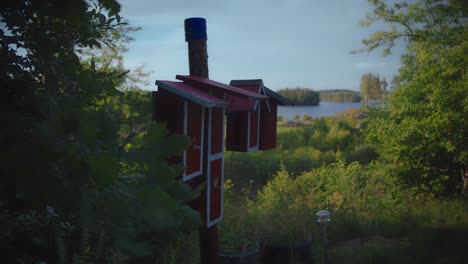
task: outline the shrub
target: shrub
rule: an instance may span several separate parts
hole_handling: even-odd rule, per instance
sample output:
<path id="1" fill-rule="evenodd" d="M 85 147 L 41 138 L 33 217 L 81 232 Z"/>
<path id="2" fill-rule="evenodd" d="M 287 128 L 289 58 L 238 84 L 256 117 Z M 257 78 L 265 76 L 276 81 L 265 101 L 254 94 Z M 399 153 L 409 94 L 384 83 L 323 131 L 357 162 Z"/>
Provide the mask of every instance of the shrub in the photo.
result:
<path id="1" fill-rule="evenodd" d="M 351 162 L 356 161 L 364 165 L 368 164 L 373 161 L 376 160 L 379 156 L 374 146 L 369 144 L 362 144 L 357 146 L 352 150 L 348 156 L 348 160 Z"/>

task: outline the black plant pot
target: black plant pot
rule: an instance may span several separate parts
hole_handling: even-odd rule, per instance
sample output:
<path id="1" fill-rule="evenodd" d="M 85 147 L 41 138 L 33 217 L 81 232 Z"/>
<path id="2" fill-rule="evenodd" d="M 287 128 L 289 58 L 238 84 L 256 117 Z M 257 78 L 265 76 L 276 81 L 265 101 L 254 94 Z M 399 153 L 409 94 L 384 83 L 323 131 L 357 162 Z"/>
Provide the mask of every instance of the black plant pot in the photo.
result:
<path id="1" fill-rule="evenodd" d="M 218 254 L 220 258 L 220 263 L 223 264 L 257 264 L 258 258 L 259 249 L 259 245 L 257 243 L 255 248 L 247 252 L 242 252 L 230 253 L 222 252 L 218 253 Z"/>
<path id="2" fill-rule="evenodd" d="M 265 245 L 262 251 L 261 263 L 268 264 L 285 264 L 292 263 L 296 264 L 301 263 L 312 263 L 312 257 L 311 250 L 312 240 L 310 239 L 303 242 L 295 244 L 289 245 Z"/>

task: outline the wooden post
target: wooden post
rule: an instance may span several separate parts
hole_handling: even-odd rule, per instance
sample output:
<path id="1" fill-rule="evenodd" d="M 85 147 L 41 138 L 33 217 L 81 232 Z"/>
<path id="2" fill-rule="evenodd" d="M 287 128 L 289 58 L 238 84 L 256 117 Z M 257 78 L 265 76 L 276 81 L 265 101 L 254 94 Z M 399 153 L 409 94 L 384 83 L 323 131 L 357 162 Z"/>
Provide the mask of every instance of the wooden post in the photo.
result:
<path id="1" fill-rule="evenodd" d="M 206 24 L 206 20 L 203 18 L 189 18 L 185 20 L 185 38 L 188 43 L 189 69 L 191 75 L 199 76 L 209 78 L 208 69 L 207 39 Z"/>
<path id="2" fill-rule="evenodd" d="M 204 18 L 189 18 L 184 21 L 185 29 L 185 39 L 188 44 L 189 67 L 190 75 L 198 76 L 207 78 L 209 77 L 208 68 L 207 40 L 206 21 Z M 218 255 L 219 247 L 217 224 L 209 228 L 203 227 L 199 229 L 200 253 L 200 264 L 219 264 L 219 259 Z M 204 153 L 204 180 L 206 183 L 207 176 L 205 170 L 209 164 L 207 160 L 208 146 L 206 144 Z M 201 201 L 206 201 L 206 199 L 201 199 Z M 204 208 L 204 206 L 200 206 L 200 208 Z M 205 140 L 205 145 L 207 141 Z"/>

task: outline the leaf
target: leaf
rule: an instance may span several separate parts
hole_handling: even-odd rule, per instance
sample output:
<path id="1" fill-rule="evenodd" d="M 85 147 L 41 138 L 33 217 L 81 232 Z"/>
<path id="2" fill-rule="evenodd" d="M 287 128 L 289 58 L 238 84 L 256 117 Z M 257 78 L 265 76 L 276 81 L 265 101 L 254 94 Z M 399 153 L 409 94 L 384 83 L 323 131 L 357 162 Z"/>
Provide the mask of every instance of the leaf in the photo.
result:
<path id="1" fill-rule="evenodd" d="M 115 0 L 99 0 L 100 4 L 105 7 L 105 8 L 110 10 L 109 12 L 115 13 L 119 13 L 121 9 L 121 5 Z"/>
<path id="2" fill-rule="evenodd" d="M 99 188 L 103 188 L 110 185 L 116 181 L 118 172 L 119 167 L 118 166 L 118 162 L 117 158 L 112 156 L 106 155 L 102 155 L 98 156 L 94 155 L 88 159 L 88 163 L 90 167 L 91 174 L 96 183 Z"/>
<path id="3" fill-rule="evenodd" d="M 110 25 L 115 19 L 116 18 L 111 18 L 107 20 L 107 24 Z"/>
<path id="4" fill-rule="evenodd" d="M 98 46 L 96 47 L 100 48 L 102 47 L 100 42 L 99 41 L 95 39 L 91 39 L 89 42 L 89 46 L 92 48 L 94 46 Z"/>
<path id="5" fill-rule="evenodd" d="M 128 219 L 127 207 L 123 199 L 108 198 L 101 201 L 98 204 L 99 208 L 98 206 L 99 213 L 103 216 L 100 216 L 104 219 L 109 219 L 108 221 L 114 224 L 120 225 L 121 224 L 125 224 L 125 223 Z"/>
<path id="6" fill-rule="evenodd" d="M 118 10 L 114 8 L 115 9 L 110 9 L 108 12 L 108 17 L 111 17 L 117 14 L 118 12 Z"/>
<path id="7" fill-rule="evenodd" d="M 138 242 L 134 239 L 129 239 L 129 236 L 120 235 L 119 237 L 118 235 L 116 241 L 119 246 L 125 250 L 137 256 L 147 256 L 151 254 L 152 252 L 151 248 L 150 248 L 146 242 Z"/>
<path id="8" fill-rule="evenodd" d="M 98 14 L 98 18 L 99 20 L 101 25 L 104 25 L 106 21 L 106 18 L 104 14 L 100 13 Z"/>

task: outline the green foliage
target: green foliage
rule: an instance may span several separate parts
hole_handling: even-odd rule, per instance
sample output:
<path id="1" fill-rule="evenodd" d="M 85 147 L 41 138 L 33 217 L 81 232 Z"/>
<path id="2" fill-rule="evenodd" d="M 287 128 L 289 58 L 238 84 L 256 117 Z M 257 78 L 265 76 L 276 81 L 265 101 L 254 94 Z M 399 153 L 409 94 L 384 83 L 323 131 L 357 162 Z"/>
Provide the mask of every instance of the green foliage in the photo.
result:
<path id="1" fill-rule="evenodd" d="M 226 253 L 233 253 L 237 254 L 249 252 L 255 249 L 258 245 L 258 237 L 257 226 L 255 225 L 253 213 L 249 210 L 248 205 L 250 202 L 250 194 L 251 186 L 242 189 L 239 195 L 234 195 L 233 190 L 233 184 L 231 180 L 226 180 L 224 184 L 224 216 L 218 227 L 219 229 L 220 251 Z"/>
<path id="2" fill-rule="evenodd" d="M 285 122 L 286 120 L 287 119 L 283 116 L 281 115 L 278 115 L 277 118 L 277 122 Z"/>
<path id="3" fill-rule="evenodd" d="M 127 259 L 118 254 L 131 255 L 160 254 L 176 230 L 197 228 L 200 223 L 199 214 L 183 204 L 198 194 L 177 180 L 182 166 L 167 164 L 168 157 L 180 155 L 190 142 L 185 136 L 169 135 L 163 126 L 149 121 L 149 93 L 121 92 L 117 90 L 125 79 L 125 73 L 117 67 L 103 67 L 99 58 L 83 61 L 79 58 L 80 52 L 96 47 L 111 46 L 116 41 L 111 32 L 125 23 L 119 15 L 120 5 L 114 1 L 91 2 L 76 0 L 65 2 L 8 1 L 0 7 L 0 19 L 4 27 L 0 32 L 0 54 L 2 58 L 0 122 L 7 125 L 0 131 L 0 144 L 2 148 L 0 155 L 0 216 L 2 223 L 14 230 L 1 238 L 0 243 L 9 244 L 15 241 L 12 258 L 23 259 L 29 263 L 39 260 L 55 263 L 70 263 L 73 257 L 78 261 L 108 263 L 107 256 L 116 256 L 116 264 Z M 28 221 L 17 221 L 17 216 L 24 216 Z"/>
<path id="4" fill-rule="evenodd" d="M 161 256 L 156 262 L 158 264 L 170 264 L 189 263 L 198 264 L 200 259 L 199 252 L 200 251 L 199 244 L 199 236 L 198 232 L 194 232 L 188 233 L 182 232 L 177 234 L 175 242 L 168 246 Z"/>
<path id="5" fill-rule="evenodd" d="M 354 150 L 351 151 L 349 155 L 349 161 L 356 161 L 360 163 L 365 165 L 368 164 L 373 161 L 378 159 L 379 156 L 377 151 L 373 145 L 367 144 L 363 144 L 361 145 L 357 145 Z"/>
<path id="6" fill-rule="evenodd" d="M 259 191 L 256 202 L 250 205 L 255 213 L 257 223 L 263 223 L 258 225 L 260 238 L 265 242 L 271 245 L 287 245 L 302 242 L 310 238 L 311 219 L 311 211 L 307 210 L 307 200 L 301 199 L 295 192 L 297 187 L 283 165 L 282 164 L 280 169 L 271 181 L 270 181 Z"/>
<path id="7" fill-rule="evenodd" d="M 226 152 L 225 172 L 226 178 L 234 181 L 239 189 L 249 185 L 249 181 L 254 180 L 254 188 L 257 189 L 267 183 L 271 178 L 280 168 L 281 161 L 292 176 L 300 175 L 302 172 L 335 162 L 337 152 L 341 152 L 345 159 L 351 161 L 358 161 L 365 165 L 378 157 L 371 145 L 364 145 L 363 139 L 360 130 L 350 125 L 344 121 L 334 121 L 331 119 L 319 119 L 311 121 L 311 125 L 296 128 L 286 127 L 278 127 L 277 133 L 277 148 L 264 152 L 244 153 Z"/>
<path id="8" fill-rule="evenodd" d="M 278 93 L 287 99 L 294 105 L 300 106 L 301 105 L 314 106 L 319 105 L 320 100 L 319 95 L 318 93 L 310 89 L 296 87 L 298 88 L 287 88 L 278 90 L 277 93 Z"/>
<path id="9" fill-rule="evenodd" d="M 318 91 L 320 99 L 320 101 L 342 102 L 359 102 L 361 101 L 361 97 L 358 92 L 353 91 L 349 90 L 320 90 L 322 91 Z"/>
<path id="10" fill-rule="evenodd" d="M 460 200 L 442 200 L 424 199 L 407 196 L 402 207 L 397 209 L 405 211 L 396 219 L 396 211 L 386 216 L 393 220 L 383 223 L 380 234 L 374 232 L 363 238 L 358 238 L 337 244 L 331 251 L 330 258 L 330 263 L 341 263 L 345 261 L 349 263 L 461 263 L 467 262 L 468 258 L 462 249 L 467 232 L 466 225 L 466 201 Z M 429 248 L 437 250 L 426 250 Z"/>
<path id="11" fill-rule="evenodd" d="M 380 20 L 389 24 L 394 28 L 390 31 L 374 33 L 370 38 L 364 41 L 368 52 L 382 46 L 385 53 L 389 52 L 399 38 L 405 38 L 407 42 L 407 53 L 402 56 L 402 66 L 397 77 L 399 85 L 389 97 L 385 108 L 373 114 L 368 130 L 368 137 L 379 149 L 384 157 L 393 161 L 395 168 L 392 173 L 398 175 L 404 184 L 422 191 L 448 195 L 460 190 L 463 182 L 466 190 L 468 159 L 467 133 L 468 100 L 466 70 L 467 59 L 466 6 L 463 1 L 435 1 L 423 0 L 412 3 L 396 3 L 391 6 L 381 1 L 370 1 L 374 7 L 373 14 L 367 18 L 366 23 L 371 23 Z"/>
<path id="12" fill-rule="evenodd" d="M 299 114 L 294 114 L 292 118 L 293 118 L 293 121 L 298 122 L 300 118 Z"/>
<path id="13" fill-rule="evenodd" d="M 262 236 L 280 238 L 283 229 L 288 229 L 285 233 L 296 234 L 300 229 L 289 229 L 288 224 L 295 225 L 306 219 L 313 220 L 317 211 L 327 207 L 332 211 L 332 221 L 330 225 L 329 236 L 332 241 L 352 239 L 361 236 L 368 236 L 378 234 L 385 237 L 401 237 L 412 231 L 419 231 L 426 228 L 461 228 L 466 227 L 466 200 L 437 200 L 406 191 L 396 184 L 396 179 L 385 174 L 387 165 L 372 163 L 368 165 L 363 165 L 356 163 L 345 164 L 343 160 L 339 158 L 338 162 L 309 171 L 303 173 L 296 178 L 292 178 L 283 166 L 271 181 L 260 190 L 257 198 L 251 206 L 256 209 L 261 216 L 271 216 L 271 218 L 261 218 L 258 223 Z M 285 227 L 280 227 L 275 224 L 283 220 Z M 416 225 L 421 229 L 415 230 Z M 284 213 L 285 219 L 281 218 Z M 304 231 L 303 235 L 309 234 Z"/>
<path id="14" fill-rule="evenodd" d="M 441 263 L 465 263 L 467 258 L 462 246 L 467 232 L 467 206 L 466 199 L 441 200 L 429 195 L 408 190 L 393 173 L 393 165 L 376 161 L 377 155 L 374 145 L 363 142 L 363 137 L 357 129 L 344 122 L 331 121 L 334 119 L 319 119 L 310 126 L 296 128 L 278 127 L 278 139 L 282 139 L 284 144 L 279 149 L 258 154 L 228 153 L 226 160 L 226 174 L 237 186 L 247 180 L 257 182 L 258 176 L 277 167 L 277 172 L 262 185 L 252 186 L 259 189 L 257 197 L 250 195 L 248 204 L 236 195 L 234 186 L 230 185 L 227 198 L 231 201 L 239 200 L 239 204 L 231 203 L 234 208 L 229 210 L 237 215 L 252 214 L 260 239 L 265 243 L 289 244 L 305 239 L 311 235 L 315 242 L 312 249 L 316 263 L 321 263 L 323 247 L 320 240 L 321 234 L 319 227 L 313 223 L 316 211 L 327 208 L 332 212 L 332 221 L 328 227 L 328 231 L 330 263 L 348 262 L 353 263 L 426 263 L 435 260 Z M 326 163 L 313 163 L 323 152 L 310 146 L 305 147 L 302 145 L 319 130 L 324 137 L 316 142 L 326 141 L 327 135 L 334 130 L 328 138 L 333 140 L 340 130 L 347 131 L 356 138 L 344 151 L 332 152 L 333 159 Z M 248 168 L 236 177 L 232 176 L 232 163 L 239 167 L 245 166 Z M 293 164 L 312 164 L 317 167 L 310 169 L 297 170 Z M 426 251 L 436 245 L 439 250 Z M 275 167 L 273 163 L 280 164 Z"/>

